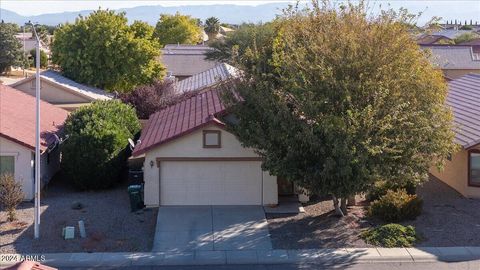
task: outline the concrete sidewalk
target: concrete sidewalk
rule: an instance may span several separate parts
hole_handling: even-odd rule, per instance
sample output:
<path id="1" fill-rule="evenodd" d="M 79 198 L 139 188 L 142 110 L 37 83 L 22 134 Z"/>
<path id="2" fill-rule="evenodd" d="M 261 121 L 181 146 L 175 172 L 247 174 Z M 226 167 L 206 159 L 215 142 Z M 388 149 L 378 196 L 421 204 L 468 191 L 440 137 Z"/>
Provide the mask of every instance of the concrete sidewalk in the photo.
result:
<path id="1" fill-rule="evenodd" d="M 439 261 L 450 262 L 474 260 L 480 260 L 480 247 L 429 247 L 427 248 L 362 248 L 328 249 L 294 250 L 256 250 L 208 251 L 176 252 L 116 253 L 63 253 L 41 254 L 0 254 L 0 267 L 5 267 L 21 260 L 24 255 L 35 256 L 44 258 L 41 263 L 55 267 L 91 267 L 110 266 L 114 267 L 129 266 L 183 265 L 213 265 L 236 264 L 301 264 L 305 263 L 314 264 L 342 264 L 388 262 L 434 262 Z"/>

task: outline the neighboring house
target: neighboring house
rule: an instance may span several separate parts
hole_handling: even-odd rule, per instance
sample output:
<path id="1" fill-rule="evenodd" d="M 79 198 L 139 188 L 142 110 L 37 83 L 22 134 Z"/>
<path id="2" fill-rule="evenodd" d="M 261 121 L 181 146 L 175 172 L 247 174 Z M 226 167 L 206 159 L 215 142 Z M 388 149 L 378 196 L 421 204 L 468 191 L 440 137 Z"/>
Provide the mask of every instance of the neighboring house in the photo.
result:
<path id="1" fill-rule="evenodd" d="M 431 168 L 430 173 L 456 190 L 463 195 L 470 198 L 480 198 L 480 95 L 480 74 L 470 74 L 449 82 L 449 92 L 447 98 L 447 103 L 452 109 L 454 116 L 454 122 L 456 135 L 455 140 L 461 147 L 460 151 L 451 155 L 449 159 L 446 163 L 444 168 L 441 172 L 436 168 Z"/>
<path id="2" fill-rule="evenodd" d="M 474 30 L 461 30 L 449 29 L 445 29 L 447 30 L 442 30 L 435 32 L 434 32 L 430 35 L 438 36 L 442 36 L 452 40 L 460 36 L 461 35 L 470 33 L 477 34 L 479 34 Z"/>
<path id="3" fill-rule="evenodd" d="M 225 115 L 226 111 L 220 99 L 218 89 L 212 88 L 151 115 L 133 152 L 133 157 L 144 157 L 145 202 L 146 206 L 173 205 L 276 205 L 278 201 L 279 187 L 277 183 L 277 177 L 261 169 L 262 159 L 253 149 L 243 147 L 238 139 L 225 129 L 225 125 L 221 119 L 232 119 L 230 115 Z"/>
<path id="4" fill-rule="evenodd" d="M 480 58 L 480 38 L 465 42 L 458 44 L 461 45 L 466 46 L 470 46 L 472 47 L 473 53 L 479 55 L 478 57 Z"/>
<path id="5" fill-rule="evenodd" d="M 425 46 L 426 45 L 446 44 L 454 43 L 453 42 L 453 40 L 449 38 L 443 36 L 433 35 L 422 35 L 416 39 L 417 44 Z"/>
<path id="6" fill-rule="evenodd" d="M 430 59 L 433 65 L 439 69 L 441 69 L 447 79 L 455 79 L 467 74 L 472 73 L 480 73 L 480 58 L 478 54 L 474 53 L 471 46 L 457 46 L 439 45 L 434 46 L 423 46 L 420 48 L 430 50 L 432 55 Z"/>
<path id="7" fill-rule="evenodd" d="M 14 36 L 20 41 L 20 42 L 22 46 L 22 51 L 24 50 L 26 54 L 29 54 L 31 50 L 36 48 L 36 39 L 33 37 L 31 32 L 27 32 L 25 33 L 19 33 Z M 40 49 L 45 52 L 49 57 L 50 55 L 50 50 L 49 46 L 42 41 L 40 43 Z"/>
<path id="8" fill-rule="evenodd" d="M 26 201 L 32 199 L 34 195 L 35 125 L 35 98 L 10 87 L 4 85 L 0 85 L 0 173 L 12 173 L 17 181 L 21 182 Z M 62 127 L 68 115 L 67 111 L 41 100 L 40 106 L 41 110 L 41 124 L 40 128 L 41 140 L 40 144 L 41 160 L 41 181 L 42 185 L 48 182 L 54 174 L 58 171 L 60 163 L 60 152 L 57 146 L 62 135 Z"/>
<path id="9" fill-rule="evenodd" d="M 162 54 L 159 59 L 165 66 L 169 75 L 175 76 L 178 80 L 182 80 L 196 74 L 212 68 L 219 64 L 218 62 L 205 59 L 205 54 L 214 49 L 205 45 L 179 45 L 171 44 L 165 46 L 162 50 Z"/>
<path id="10" fill-rule="evenodd" d="M 224 63 L 222 63 L 212 68 L 194 75 L 181 81 L 175 83 L 175 89 L 177 93 L 184 93 L 192 91 L 196 91 L 217 85 L 230 79 L 235 78 L 239 75 L 239 70 L 231 65 Z"/>
<path id="11" fill-rule="evenodd" d="M 63 76 L 59 73 L 51 70 L 48 70 L 40 73 L 41 88 L 41 99 L 69 111 L 73 111 L 81 106 L 86 105 L 96 100 L 107 100 L 112 99 L 113 96 L 100 89 L 84 85 L 76 82 Z M 14 83 L 10 85 L 12 87 L 35 97 L 35 76 L 31 76 L 20 81 Z"/>
<path id="12" fill-rule="evenodd" d="M 227 35 L 227 34 L 235 31 L 234 29 L 227 27 L 224 26 L 220 26 L 219 31 L 219 33 L 223 35 Z"/>

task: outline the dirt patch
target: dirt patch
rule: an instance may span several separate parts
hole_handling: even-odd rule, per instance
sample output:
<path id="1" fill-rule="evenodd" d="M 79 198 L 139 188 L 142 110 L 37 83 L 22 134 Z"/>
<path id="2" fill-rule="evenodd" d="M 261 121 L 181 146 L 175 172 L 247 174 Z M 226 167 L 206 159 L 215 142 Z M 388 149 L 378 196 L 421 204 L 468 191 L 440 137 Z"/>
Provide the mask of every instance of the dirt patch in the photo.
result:
<path id="1" fill-rule="evenodd" d="M 334 215 L 332 200 L 324 198 L 317 198 L 304 205 L 305 213 L 294 215 L 267 214 L 268 224 L 271 236 L 272 244 L 274 249 L 302 249 L 325 248 L 358 247 L 370 247 L 359 236 L 362 231 L 371 226 L 365 218 L 364 206 L 357 206 L 349 207 L 349 215 L 341 218 Z"/>
<path id="2" fill-rule="evenodd" d="M 150 209 L 137 213 L 130 212 L 129 200 L 127 192 L 127 185 L 123 184 L 113 189 L 96 192 L 78 192 L 58 180 L 54 180 L 42 194 L 40 240 L 33 240 L 33 203 L 29 202 L 22 203 L 17 211 L 17 222 L 6 222 L 7 218 L 5 211 L 0 211 L 0 253 L 65 252 L 90 252 L 151 251 L 156 222 L 157 209 Z M 62 228 L 66 226 L 75 226 L 75 240 L 63 240 Z M 88 238 L 80 238 L 78 227 L 78 220 L 84 220 Z M 83 209 L 72 209 L 72 205 L 76 202 L 81 202 Z"/>

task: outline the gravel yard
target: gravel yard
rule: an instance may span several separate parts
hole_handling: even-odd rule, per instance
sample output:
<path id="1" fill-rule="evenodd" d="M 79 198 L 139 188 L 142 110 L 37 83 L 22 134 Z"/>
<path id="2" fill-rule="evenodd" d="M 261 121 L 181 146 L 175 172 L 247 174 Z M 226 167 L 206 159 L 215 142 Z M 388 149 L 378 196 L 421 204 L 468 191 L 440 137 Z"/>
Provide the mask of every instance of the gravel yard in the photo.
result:
<path id="1" fill-rule="evenodd" d="M 42 194 L 40 240 L 33 240 L 33 203 L 28 202 L 22 203 L 17 212 L 17 221 L 12 223 L 6 222 L 6 212 L 0 211 L 0 253 L 65 252 L 98 252 L 109 251 L 113 252 L 128 251 L 150 251 L 154 235 L 157 209 L 148 209 L 140 213 L 131 213 L 129 203 L 126 184 L 122 184 L 114 189 L 97 192 L 77 192 L 60 181 L 54 180 Z M 62 235 L 63 226 L 75 226 L 75 240 L 63 240 Z M 88 237 L 84 239 L 79 237 L 78 220 L 84 220 Z M 79 210 L 72 209 L 73 202 L 79 202 L 83 205 L 83 209 Z"/>
<path id="2" fill-rule="evenodd" d="M 431 180 L 418 188 L 417 192 L 424 200 L 424 205 L 422 214 L 416 220 L 404 223 L 417 227 L 416 228 L 423 238 L 423 241 L 417 244 L 417 246 L 480 246 L 480 200 L 476 199 L 468 199 L 463 197 L 453 189 L 436 178 L 431 177 Z"/>
<path id="3" fill-rule="evenodd" d="M 309 203 L 304 205 L 305 213 L 293 215 L 281 214 L 268 214 L 266 215 L 271 236 L 272 244 L 274 249 L 302 249 L 325 248 L 358 247 L 370 247 L 358 236 L 363 229 L 370 227 L 369 223 L 364 217 L 364 210 L 363 206 L 359 206 L 349 207 L 349 215 L 342 218 L 337 217 L 333 215 L 333 205 L 331 199 L 315 199 Z"/>
<path id="4" fill-rule="evenodd" d="M 363 206 L 350 207 L 349 216 L 340 218 L 331 215 L 333 210 L 332 202 L 328 199 L 318 199 L 303 206 L 306 212 L 295 215 L 268 214 L 267 218 L 273 246 L 277 249 L 331 248 L 348 247 L 369 247 L 359 236 L 360 232 L 375 225 L 379 225 L 377 220 L 370 220 L 366 218 Z M 414 225 L 423 240 L 415 246 L 480 246 L 480 200 L 467 199 L 442 182 L 432 177 L 430 181 L 418 188 L 417 193 L 425 200 L 422 214 L 415 220 L 401 223 L 405 225 Z"/>

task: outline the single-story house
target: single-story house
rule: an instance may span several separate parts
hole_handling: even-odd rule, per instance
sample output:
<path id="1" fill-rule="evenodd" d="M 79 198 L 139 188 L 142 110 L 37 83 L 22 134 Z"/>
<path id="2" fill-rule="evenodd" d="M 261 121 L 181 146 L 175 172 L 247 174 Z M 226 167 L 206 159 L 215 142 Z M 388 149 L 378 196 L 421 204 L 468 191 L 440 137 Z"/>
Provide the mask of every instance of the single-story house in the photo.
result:
<path id="1" fill-rule="evenodd" d="M 453 153 L 445 165 L 444 169 L 440 171 L 436 168 L 431 168 L 430 173 L 453 188 L 466 197 L 473 198 L 480 198 L 480 98 L 480 74 L 470 74 L 449 82 L 449 92 L 447 98 L 447 103 L 452 109 L 454 116 L 454 121 L 456 136 L 454 141 L 462 147 L 457 153 Z"/>
<path id="2" fill-rule="evenodd" d="M 36 42 L 37 44 L 35 37 L 33 37 L 31 32 L 28 32 L 24 33 L 18 33 L 14 36 L 20 41 L 22 48 L 20 49 L 29 55 L 30 51 L 36 48 Z M 40 50 L 44 51 L 49 57 L 51 53 L 48 44 L 41 40 L 40 43 Z M 48 43 L 49 43 L 53 36 L 49 35 L 48 38 Z"/>
<path id="3" fill-rule="evenodd" d="M 225 63 L 222 63 L 214 67 L 205 71 L 195 74 L 192 76 L 183 80 L 176 82 L 175 87 L 175 91 L 180 94 L 193 91 L 197 91 L 214 86 L 231 79 L 239 76 L 240 72 L 237 68 Z"/>
<path id="4" fill-rule="evenodd" d="M 221 119 L 230 119 L 220 99 L 218 89 L 212 88 L 200 92 L 186 100 L 180 102 L 151 115 L 132 154 L 135 157 L 144 157 L 145 202 L 146 206 L 173 205 L 274 205 L 278 204 L 279 186 L 285 187 L 285 183 L 277 184 L 277 177 L 262 169 L 262 158 L 252 149 L 243 147 L 236 137 L 225 129 L 225 124 Z M 292 194 L 295 192 L 290 184 Z"/>
<path id="5" fill-rule="evenodd" d="M 416 41 L 418 45 L 424 46 L 428 45 L 445 44 L 450 44 L 454 42 L 453 40 L 444 36 L 437 35 L 433 35 L 425 34 L 427 35 L 422 35 L 417 38 Z"/>
<path id="6" fill-rule="evenodd" d="M 162 50 L 162 53 L 158 60 L 165 65 L 168 75 L 175 76 L 175 79 L 182 80 L 194 75 L 212 68 L 219 64 L 217 61 L 206 60 L 204 55 L 208 52 L 214 50 L 211 47 L 204 45 L 167 44 Z"/>
<path id="7" fill-rule="evenodd" d="M 480 59 L 479 55 L 473 52 L 472 46 L 438 45 L 433 45 L 429 46 L 423 46 L 420 48 L 427 50 L 427 49 L 431 51 L 431 55 L 430 60 L 435 67 L 443 71 L 445 77 L 450 80 L 459 78 L 467 74 L 472 73 L 476 73 L 480 74 Z"/>
<path id="8" fill-rule="evenodd" d="M 25 196 L 25 200 L 31 200 L 34 196 L 35 126 L 35 98 L 29 95 L 5 85 L 0 85 L 0 174 L 5 173 L 12 173 L 17 181 L 21 182 L 23 191 Z M 60 165 L 60 153 L 58 145 L 62 136 L 62 128 L 68 115 L 67 111 L 41 100 L 40 106 L 41 110 L 40 114 L 41 120 L 40 132 L 41 136 L 40 148 L 41 152 L 41 179 L 42 185 L 48 182 L 58 170 Z"/>
<path id="9" fill-rule="evenodd" d="M 58 72 L 51 70 L 40 72 L 41 94 L 41 99 L 68 111 L 72 111 L 84 105 L 87 105 L 92 102 L 98 100 L 108 100 L 113 98 L 113 96 L 103 90 L 78 83 L 70 79 L 63 76 Z M 35 81 L 35 75 L 9 85 L 12 87 L 30 95 L 35 96 L 35 87 L 36 79 Z"/>

